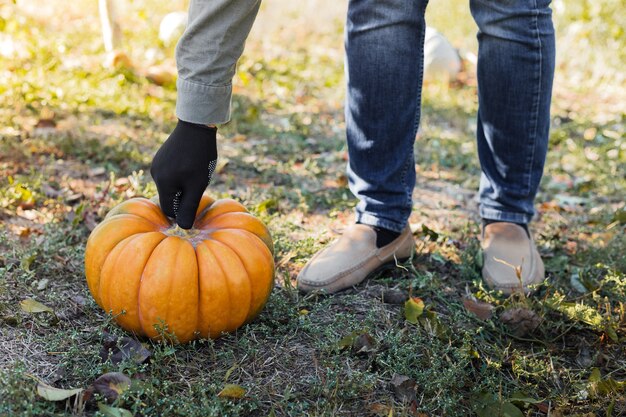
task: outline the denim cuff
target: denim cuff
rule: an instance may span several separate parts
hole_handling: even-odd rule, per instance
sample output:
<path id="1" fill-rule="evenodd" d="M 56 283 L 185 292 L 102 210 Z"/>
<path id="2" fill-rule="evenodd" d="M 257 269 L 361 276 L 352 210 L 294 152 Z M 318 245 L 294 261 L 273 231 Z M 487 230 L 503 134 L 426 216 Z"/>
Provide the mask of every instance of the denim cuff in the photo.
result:
<path id="1" fill-rule="evenodd" d="M 370 226 L 374 227 L 378 227 L 393 231 L 393 232 L 402 233 L 406 224 L 402 225 L 385 219 L 381 219 L 371 214 L 367 213 L 356 212 L 356 222 Z"/>
<path id="2" fill-rule="evenodd" d="M 531 221 L 533 216 L 528 214 L 520 213 L 516 213 L 506 212 L 491 208 L 487 208 L 482 205 L 479 210 L 479 213 L 482 219 L 494 220 L 501 221 L 524 224 L 529 224 Z"/>
<path id="3" fill-rule="evenodd" d="M 176 114 L 179 119 L 187 122 L 206 125 L 211 124 L 223 124 L 230 120 L 232 89 L 232 84 L 221 86 L 213 86 L 201 84 L 180 78 L 178 78 L 177 83 L 178 96 L 176 106 Z"/>

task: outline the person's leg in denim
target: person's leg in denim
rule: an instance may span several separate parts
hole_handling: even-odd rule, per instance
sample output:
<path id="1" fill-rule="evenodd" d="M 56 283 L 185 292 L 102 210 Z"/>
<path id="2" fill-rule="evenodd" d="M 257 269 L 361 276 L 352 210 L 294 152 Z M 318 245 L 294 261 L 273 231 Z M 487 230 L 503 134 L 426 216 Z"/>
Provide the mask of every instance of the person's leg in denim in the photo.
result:
<path id="1" fill-rule="evenodd" d="M 361 223 L 401 232 L 405 226 L 412 209 L 412 194 L 415 183 L 414 153 L 413 148 L 419 123 L 422 82 L 426 0 L 352 0 L 349 4 L 345 37 L 347 92 L 345 113 L 349 157 L 348 172 L 350 188 L 359 201 L 356 210 L 356 220 Z"/>
<path id="2" fill-rule="evenodd" d="M 478 150 L 482 171 L 480 186 L 480 215 L 484 219 L 482 244 L 484 252 L 483 277 L 487 284 L 506 293 L 530 290 L 532 285 L 543 281 L 545 273 L 541 259 L 528 230 L 512 223 L 527 225 L 535 214 L 534 201 L 543 172 L 548 146 L 550 119 L 550 105 L 555 62 L 555 39 L 549 0 L 470 0 L 472 14 L 479 28 L 478 86 L 479 104 L 477 131 Z M 521 278 L 517 275 L 511 266 L 521 266 Z"/>
<path id="3" fill-rule="evenodd" d="M 471 10 L 479 28 L 478 80 L 479 102 L 477 140 L 482 172 L 480 187 L 480 213 L 482 218 L 528 224 L 534 215 L 534 201 L 543 172 L 548 144 L 550 117 L 550 106 L 555 60 L 555 42 L 549 0 L 470 0 Z"/>

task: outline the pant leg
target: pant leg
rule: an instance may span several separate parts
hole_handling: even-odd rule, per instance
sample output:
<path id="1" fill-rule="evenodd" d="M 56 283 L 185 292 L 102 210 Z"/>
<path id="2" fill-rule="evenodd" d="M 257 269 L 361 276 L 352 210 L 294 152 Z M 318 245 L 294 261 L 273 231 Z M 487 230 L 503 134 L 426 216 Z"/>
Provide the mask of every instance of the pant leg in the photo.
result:
<path id="1" fill-rule="evenodd" d="M 230 118 L 230 110 L 232 90 L 232 79 L 236 70 L 236 64 L 243 51 L 245 42 L 257 14 L 261 0 L 191 0 L 187 27 L 176 48 L 176 58 L 178 70 L 178 79 L 177 83 L 178 95 L 176 110 L 177 116 L 184 121 L 201 124 L 217 124 L 227 122 Z"/>
<path id="2" fill-rule="evenodd" d="M 356 210 L 357 222 L 377 226 L 400 232 L 406 224 L 412 209 L 412 193 L 415 183 L 415 174 L 413 148 L 420 117 L 424 35 L 425 28 L 424 13 L 428 0 L 350 0 L 347 19 L 345 44 L 347 89 L 346 110 L 346 126 L 349 157 L 348 172 L 350 189 L 359 200 Z"/>
<path id="3" fill-rule="evenodd" d="M 542 175 L 548 146 L 550 118 L 550 105 L 555 62 L 555 41 L 549 0 L 470 0 L 471 11 L 479 28 L 478 79 L 479 104 L 477 137 L 479 158 L 482 170 L 480 186 L 480 214 L 483 218 L 524 223 L 529 223 L 534 214 L 534 201 Z"/>

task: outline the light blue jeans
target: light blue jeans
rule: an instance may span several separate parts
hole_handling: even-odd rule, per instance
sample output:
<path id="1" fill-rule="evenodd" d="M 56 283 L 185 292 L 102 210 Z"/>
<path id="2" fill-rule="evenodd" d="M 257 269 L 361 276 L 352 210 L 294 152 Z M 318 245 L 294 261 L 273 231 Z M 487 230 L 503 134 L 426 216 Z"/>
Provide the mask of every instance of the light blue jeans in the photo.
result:
<path id="1" fill-rule="evenodd" d="M 348 169 L 350 189 L 359 201 L 356 208 L 357 222 L 399 231 L 404 228 L 412 209 L 412 192 L 415 185 L 414 144 L 420 118 L 426 0 L 350 0 L 345 34 L 347 89 L 345 114 L 349 157 Z M 543 172 L 547 149 L 550 119 L 549 113 L 555 60 L 555 41 L 549 0 L 469 0 L 472 14 L 478 26 L 478 94 L 479 102 L 477 140 L 482 173 L 480 184 L 480 216 L 486 219 L 528 223 L 534 215 L 534 201 Z M 197 123 L 220 123 L 227 119 L 230 99 L 230 81 L 234 73 L 234 67 L 261 0 L 191 0 L 189 27 L 178 45 L 177 58 L 179 69 L 177 115 L 184 120 Z"/>

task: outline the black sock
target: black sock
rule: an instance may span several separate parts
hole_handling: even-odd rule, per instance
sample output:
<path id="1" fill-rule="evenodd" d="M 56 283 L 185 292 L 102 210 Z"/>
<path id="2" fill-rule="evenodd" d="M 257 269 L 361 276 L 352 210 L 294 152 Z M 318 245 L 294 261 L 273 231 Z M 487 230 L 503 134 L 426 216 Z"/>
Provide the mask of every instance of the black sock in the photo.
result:
<path id="1" fill-rule="evenodd" d="M 369 226 L 373 228 L 376 233 L 376 243 L 377 249 L 387 245 L 399 237 L 401 233 L 390 230 L 385 228 L 374 226 Z M 357 224 L 361 224 L 359 221 Z"/>
<path id="2" fill-rule="evenodd" d="M 530 239 L 530 233 L 527 224 L 514 222 L 509 222 L 502 220 L 483 219 L 485 218 L 482 219 L 483 228 L 488 225 L 493 223 L 502 222 L 510 223 L 515 224 L 522 227 L 524 229 Z"/>

